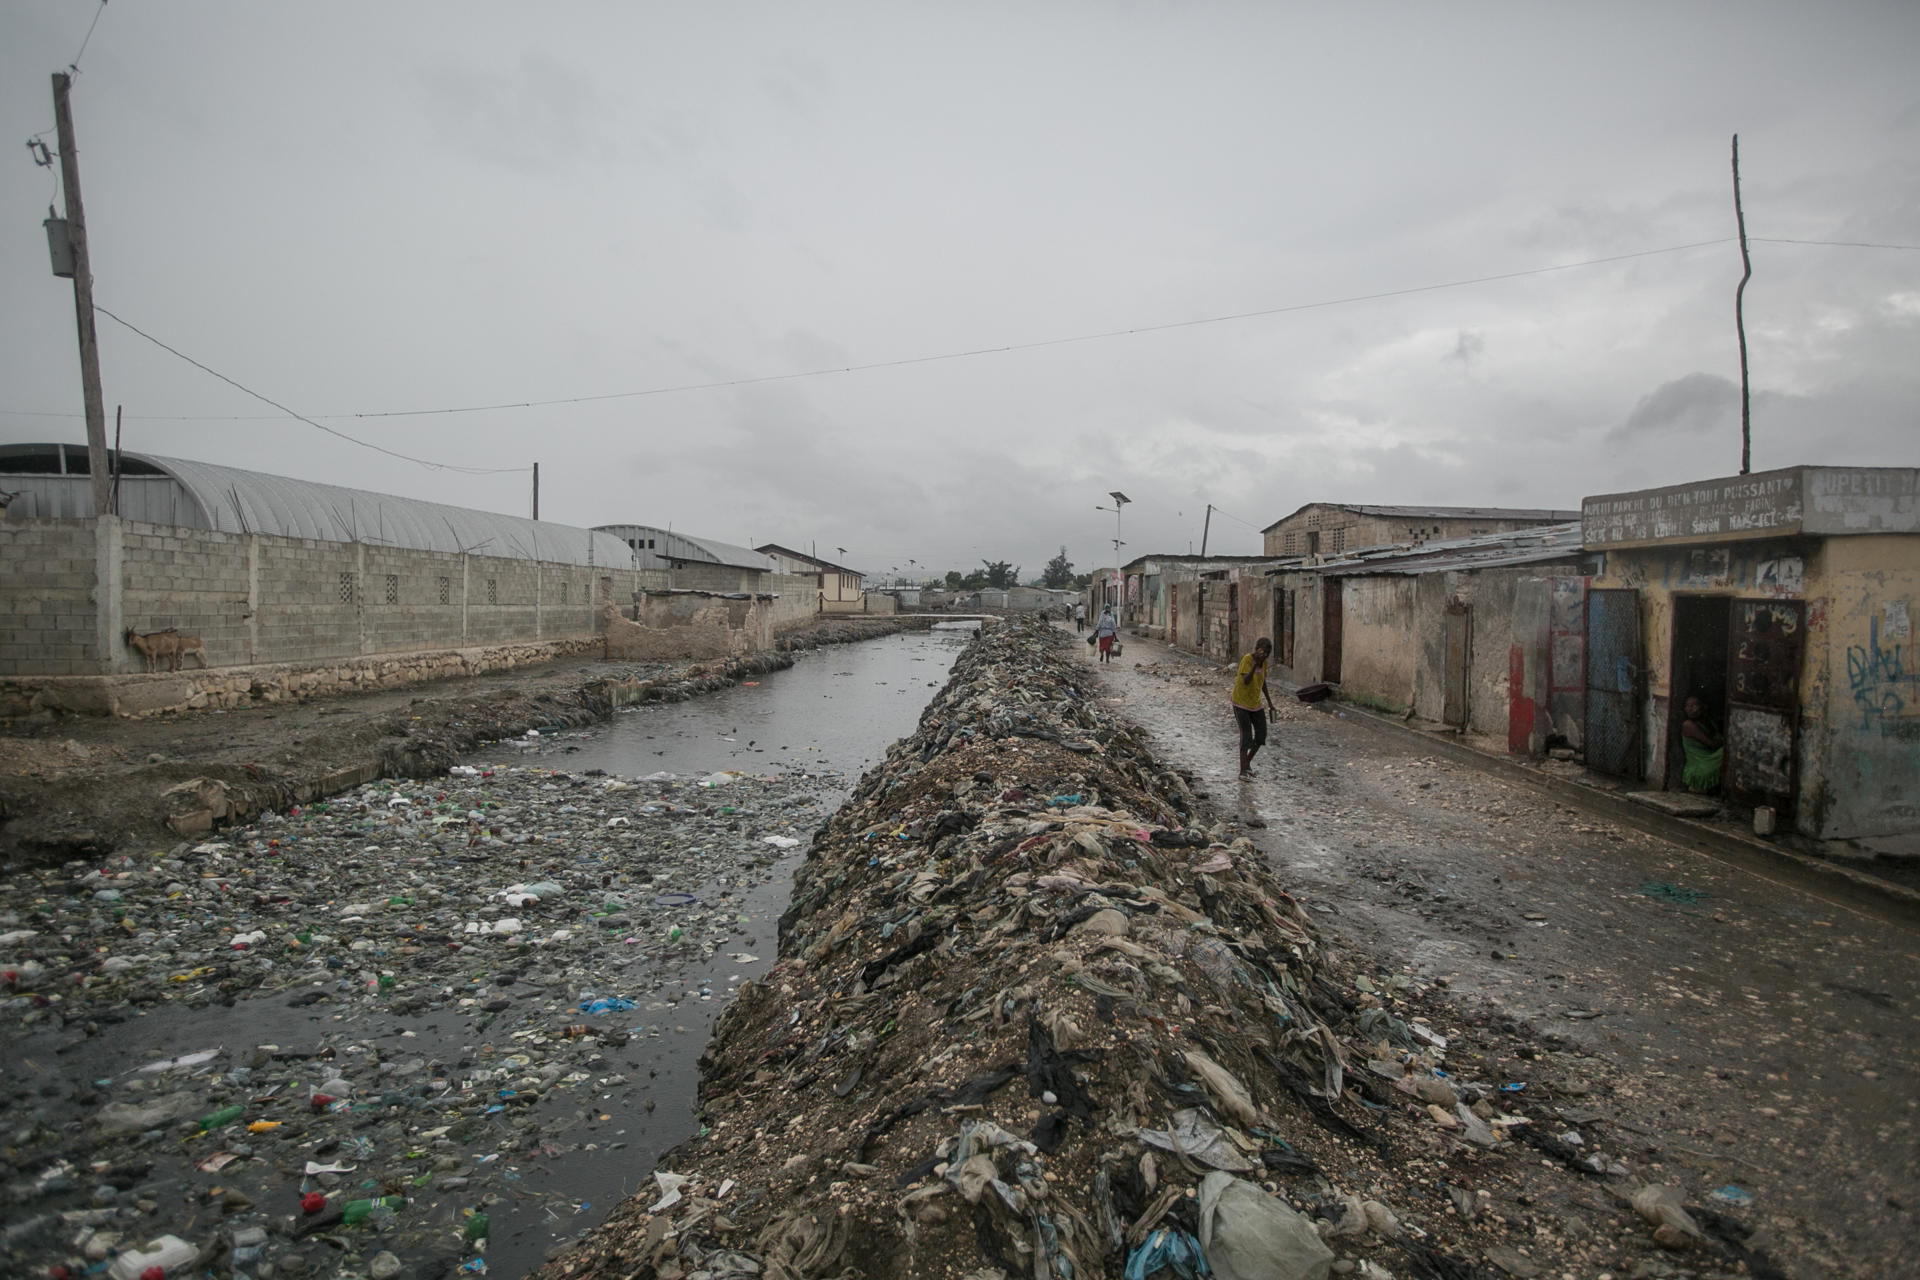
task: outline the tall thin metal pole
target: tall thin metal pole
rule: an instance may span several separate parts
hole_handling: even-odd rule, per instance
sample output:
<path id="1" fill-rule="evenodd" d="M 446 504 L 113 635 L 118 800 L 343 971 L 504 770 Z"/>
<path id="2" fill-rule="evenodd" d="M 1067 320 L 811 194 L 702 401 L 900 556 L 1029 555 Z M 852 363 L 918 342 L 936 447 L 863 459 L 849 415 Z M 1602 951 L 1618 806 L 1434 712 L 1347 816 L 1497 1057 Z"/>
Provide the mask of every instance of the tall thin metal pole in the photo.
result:
<path id="1" fill-rule="evenodd" d="M 1736 327 L 1739 347 L 1741 382 L 1741 417 L 1742 439 L 1740 475 L 1751 472 L 1751 440 L 1749 362 L 1744 326 L 1743 300 L 1745 288 L 1753 273 L 1742 207 L 1739 170 L 1738 137 L 1735 133 L 1732 140 L 1732 168 L 1735 211 L 1743 266 L 1743 274 L 1736 292 Z"/>
<path id="2" fill-rule="evenodd" d="M 71 81 L 67 73 L 53 73 L 52 84 L 68 232 L 73 254 L 75 303 L 94 514 L 108 515 L 111 497 L 93 301 L 90 260 L 77 163 L 77 148 L 69 101 Z"/>
<path id="3" fill-rule="evenodd" d="M 1205 521 L 1203 525 L 1203 536 L 1200 556 L 1203 558 L 1207 555 L 1208 536 L 1210 532 L 1210 519 L 1212 507 L 1208 503 L 1206 511 Z"/>
<path id="4" fill-rule="evenodd" d="M 113 449 L 111 505 L 112 513 L 119 515 L 120 480 L 123 470 L 122 449 L 121 451 L 123 405 L 116 405 L 115 431 Z"/>
<path id="5" fill-rule="evenodd" d="M 535 461 L 532 465 L 532 517 L 536 522 L 539 518 L 539 463 Z"/>

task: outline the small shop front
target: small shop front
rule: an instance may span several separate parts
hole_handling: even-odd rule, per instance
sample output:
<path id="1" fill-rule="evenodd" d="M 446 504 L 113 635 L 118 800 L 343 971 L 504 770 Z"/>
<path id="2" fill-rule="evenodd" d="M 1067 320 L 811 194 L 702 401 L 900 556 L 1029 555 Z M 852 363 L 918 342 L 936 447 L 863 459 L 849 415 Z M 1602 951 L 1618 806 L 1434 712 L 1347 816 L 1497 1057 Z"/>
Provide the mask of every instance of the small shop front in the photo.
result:
<path id="1" fill-rule="evenodd" d="M 1831 839 L 1905 834 L 1920 829 L 1920 705 L 1908 620 L 1920 591 L 1920 473 L 1910 468 L 1797 468 L 1589 499 L 1583 504 L 1583 546 L 1605 555 L 1586 592 L 1584 747 L 1589 768 L 1663 789 L 1706 791 L 1739 808 L 1769 807 L 1801 833 Z M 1711 748 L 1719 751 L 1717 778 L 1709 767 Z"/>

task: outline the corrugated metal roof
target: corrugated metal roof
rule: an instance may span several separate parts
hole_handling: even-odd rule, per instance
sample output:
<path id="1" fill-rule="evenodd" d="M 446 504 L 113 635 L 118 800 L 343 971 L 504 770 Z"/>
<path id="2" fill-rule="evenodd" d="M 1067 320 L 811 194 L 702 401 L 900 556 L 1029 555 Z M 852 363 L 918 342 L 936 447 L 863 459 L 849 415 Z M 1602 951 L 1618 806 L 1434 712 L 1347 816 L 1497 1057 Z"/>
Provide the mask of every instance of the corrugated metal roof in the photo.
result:
<path id="1" fill-rule="evenodd" d="M 596 531 L 610 534 L 623 540 L 652 541 L 653 547 L 643 546 L 635 549 L 642 567 L 664 567 L 668 561 L 710 563 L 762 572 L 772 572 L 774 567 L 770 557 L 747 548 L 713 539 L 674 532 L 661 527 L 632 524 L 595 525 Z"/>
<path id="2" fill-rule="evenodd" d="M 1312 507 L 1325 507 L 1353 513 L 1399 519 L 1406 518 L 1524 520 L 1550 521 L 1558 523 L 1579 519 L 1581 512 L 1549 509 L 1531 509 L 1360 504 L 1312 501 L 1263 529 L 1263 533 L 1275 528 Z"/>
<path id="3" fill-rule="evenodd" d="M 337 542 L 362 542 L 377 545 L 623 568 L 637 567 L 632 551 L 619 538 L 572 526 L 285 477 L 214 464 L 127 451 L 125 458 L 152 466 L 177 483 L 186 500 L 164 504 L 173 524 L 234 533 L 259 533 Z M 14 446 L 0 453 L 0 474 L 4 474 L 8 457 L 26 457 L 41 449 L 52 457 L 60 445 Z M 58 478 L 86 486 L 86 476 Z"/>
<path id="4" fill-rule="evenodd" d="M 771 555 L 775 554 L 811 564 L 821 569 L 863 578 L 867 576 L 863 572 L 849 567 L 843 566 L 776 544 L 768 543 L 755 550 Z"/>
<path id="5" fill-rule="evenodd" d="M 1306 572 L 1337 576 L 1362 576 L 1392 574 L 1415 575 L 1423 573 L 1504 567 L 1582 558 L 1581 524 L 1576 521 L 1422 544 L 1416 547 L 1387 547 L 1357 552 L 1343 559 L 1311 565 L 1285 566 L 1275 572 Z"/>

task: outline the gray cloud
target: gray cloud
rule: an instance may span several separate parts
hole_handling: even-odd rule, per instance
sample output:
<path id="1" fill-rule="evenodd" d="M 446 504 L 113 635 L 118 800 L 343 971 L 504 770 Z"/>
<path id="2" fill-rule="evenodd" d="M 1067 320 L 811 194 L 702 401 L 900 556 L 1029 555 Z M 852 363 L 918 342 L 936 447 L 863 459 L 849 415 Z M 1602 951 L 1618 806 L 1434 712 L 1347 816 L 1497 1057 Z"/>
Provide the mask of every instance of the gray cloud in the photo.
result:
<path id="1" fill-rule="evenodd" d="M 542 462 L 543 515 L 580 524 L 643 518 L 718 537 L 844 544 L 860 566 L 1010 559 L 1036 570 L 1064 542 L 1083 569 L 1112 558 L 1112 517 L 1093 508 L 1120 487 L 1129 552 L 1197 547 L 1209 503 L 1213 550 L 1254 551 L 1258 527 L 1316 497 L 1570 507 L 1582 494 L 1733 472 L 1739 457 L 1731 310 L 1739 257 L 1730 243 L 1443 289 L 1425 287 L 1730 236 L 1728 122 L 1739 120 L 1749 222 L 1755 236 L 1920 243 L 1920 109 L 1909 66 L 1920 23 L 1912 3 L 1862 1 L 1843 23 L 1804 5 L 1756 9 L 1742 20 L 1743 59 L 1724 58 L 1723 14 L 1671 7 L 1656 43 L 1610 10 L 1410 9 L 1383 43 L 1352 13 L 1237 6 L 1230 21 L 1168 5 L 1061 4 L 993 12 L 855 1 L 842 22 L 766 0 L 718 8 L 345 1 L 330 6 L 109 7 L 76 93 L 101 301 L 217 368 L 310 414 L 582 398 L 537 408 L 356 423 L 412 453 L 493 467 Z M 1757 242 L 1748 305 L 1756 466 L 1815 459 L 1920 465 L 1920 254 Z M 112 326 L 101 337 L 107 397 L 147 449 L 493 509 L 525 510 L 525 472 L 476 479 L 398 466 L 294 423 L 223 420 L 261 407 Z M 17 157 L 0 175 L 13 234 L 0 237 L 0 439 L 79 438 L 71 294 L 44 261 L 48 176 Z M 0 110 L 21 138 L 51 124 L 46 74 L 69 59 L 88 18 L 64 0 L 12 0 L 0 49 Z M 589 397 L 986 349 L 994 354 L 753 386 L 608 400 Z M 1266 310 L 1244 319 L 998 353 L 1000 347 Z"/>
<path id="2" fill-rule="evenodd" d="M 1739 416 L 1740 390 L 1736 383 L 1718 375 L 1696 372 L 1667 382 L 1639 399 L 1620 426 L 1612 434 L 1613 438 L 1622 439 L 1633 436 L 1671 433 L 1698 434 L 1726 426 L 1730 419 L 1737 428 Z"/>

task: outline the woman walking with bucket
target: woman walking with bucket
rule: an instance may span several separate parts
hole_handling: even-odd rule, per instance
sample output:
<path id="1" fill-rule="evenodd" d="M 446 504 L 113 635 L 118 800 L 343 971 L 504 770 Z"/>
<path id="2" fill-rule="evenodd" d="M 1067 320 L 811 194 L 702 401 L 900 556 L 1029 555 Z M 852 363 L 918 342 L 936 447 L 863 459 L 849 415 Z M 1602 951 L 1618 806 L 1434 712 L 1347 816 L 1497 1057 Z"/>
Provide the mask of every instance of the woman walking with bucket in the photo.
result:
<path id="1" fill-rule="evenodd" d="M 1118 628 L 1118 624 L 1112 605 L 1107 605 L 1103 610 L 1096 624 L 1091 640 L 1097 643 L 1100 661 L 1107 662 L 1111 660 L 1111 653 L 1115 644 Z"/>

